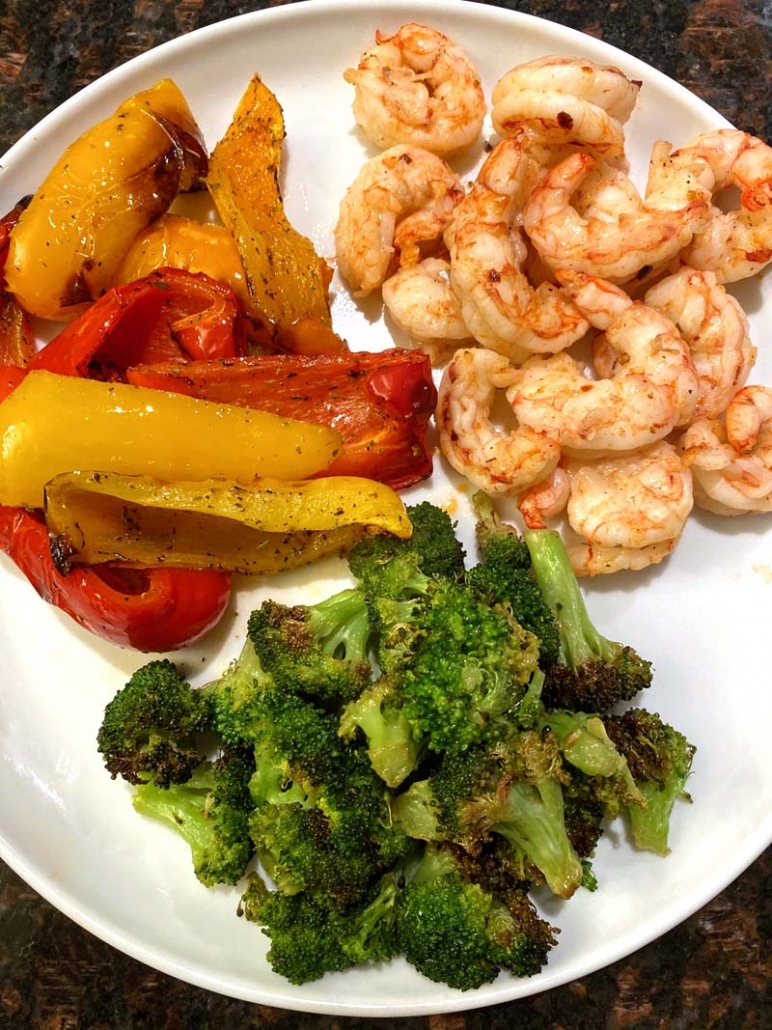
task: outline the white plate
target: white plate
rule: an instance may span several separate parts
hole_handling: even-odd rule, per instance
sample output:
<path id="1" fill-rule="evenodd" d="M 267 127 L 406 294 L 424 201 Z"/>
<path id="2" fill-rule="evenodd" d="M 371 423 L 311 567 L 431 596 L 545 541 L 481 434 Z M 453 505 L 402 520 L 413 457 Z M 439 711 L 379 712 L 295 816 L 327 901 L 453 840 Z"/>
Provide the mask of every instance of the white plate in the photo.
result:
<path id="1" fill-rule="evenodd" d="M 0 577 L 0 648 L 5 661 L 0 716 L 0 854 L 30 885 L 85 928 L 134 957 L 186 981 L 239 998 L 290 1009 L 363 1016 L 427 1014 L 489 1005 L 548 989 L 600 968 L 651 941 L 704 904 L 742 871 L 772 841 L 772 771 L 764 727 L 772 722 L 772 694 L 766 684 L 766 627 L 772 577 L 772 539 L 766 518 L 729 521 L 695 516 L 675 554 L 656 571 L 585 584 L 591 611 L 608 636 L 623 638 L 656 662 L 656 682 L 645 702 L 685 731 L 699 748 L 691 785 L 695 804 L 677 807 L 672 834 L 673 853 L 665 860 L 634 852 L 624 838 L 603 840 L 595 866 L 601 889 L 547 909 L 563 933 L 544 973 L 526 981 L 504 977 L 476 992 L 460 994 L 422 979 L 399 961 L 382 968 L 354 970 L 298 989 L 272 973 L 265 960 L 266 940 L 257 927 L 235 917 L 239 890 L 201 888 L 192 873 L 186 847 L 168 830 L 133 814 L 127 785 L 109 779 L 93 743 L 105 704 L 140 663 L 140 656 L 102 644 L 40 601 L 6 559 Z M 285 185 L 289 216 L 329 256 L 337 203 L 369 151 L 355 129 L 344 71 L 372 40 L 375 31 L 416 19 L 441 29 L 464 45 L 481 70 L 488 97 L 496 79 L 516 63 L 547 53 L 575 54 L 617 65 L 644 84 L 628 130 L 634 174 L 641 178 L 651 143 L 665 134 L 675 144 L 725 122 L 704 103 L 651 68 L 592 38 L 547 22 L 476 4 L 451 2 L 316 2 L 241 17 L 198 31 L 133 60 L 83 91 L 45 119 L 6 155 L 0 180 L 0 210 L 35 188 L 66 144 L 133 92 L 169 75 L 182 87 L 211 145 L 219 138 L 251 74 L 257 69 L 284 106 L 288 131 Z M 239 648 L 247 613 L 263 594 L 244 585 L 223 624 L 204 644 L 180 655 L 199 683 L 215 675 Z M 334 308 L 337 329 L 358 349 L 377 349 L 391 342 L 382 322 L 361 311 L 339 289 Z M 331 561 L 302 575 L 266 586 L 278 598 L 323 596 L 345 582 L 340 567 Z M 762 311 L 772 311 L 770 276 L 739 288 L 758 341 L 763 340 Z M 466 499 L 439 464 L 430 488 L 439 502 L 456 499 L 468 529 Z M 754 379 L 771 382 L 769 357 L 762 351 Z"/>

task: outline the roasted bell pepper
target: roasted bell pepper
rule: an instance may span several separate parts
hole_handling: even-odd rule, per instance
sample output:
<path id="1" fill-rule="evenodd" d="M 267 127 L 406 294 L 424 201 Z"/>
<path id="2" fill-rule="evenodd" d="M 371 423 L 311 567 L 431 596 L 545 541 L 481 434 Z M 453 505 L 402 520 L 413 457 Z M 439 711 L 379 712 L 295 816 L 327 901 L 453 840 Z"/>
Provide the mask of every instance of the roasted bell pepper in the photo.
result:
<path id="1" fill-rule="evenodd" d="M 212 477 L 232 479 L 247 486 L 260 476 L 299 480 L 327 468 L 340 447 L 340 436 L 334 429 L 300 422 L 268 413 L 120 383 L 108 383 L 36 370 L 30 372 L 0 406 L 0 504 L 42 508 L 44 484 L 59 473 L 79 468 L 153 475 L 170 480 L 201 480 Z"/>
<path id="2" fill-rule="evenodd" d="M 0 506 L 0 549 L 8 555 L 44 600 L 62 610 L 84 628 L 116 645 L 146 652 L 168 652 L 191 643 L 213 628 L 225 612 L 231 592 L 231 580 L 229 574 L 215 571 L 155 568 L 142 570 L 105 566 L 98 569 L 76 568 L 65 576 L 57 570 L 51 558 L 48 532 L 41 515 L 18 508 Z"/>
<path id="3" fill-rule="evenodd" d="M 148 565 L 217 568 L 248 574 L 268 574 L 303 565 L 325 554 L 332 553 L 370 533 L 385 532 L 409 539 L 411 524 L 400 496 L 383 484 L 350 476 L 291 482 L 261 478 L 250 489 L 230 481 L 164 482 L 151 477 L 92 472 L 71 472 L 57 476 L 45 486 L 45 512 L 54 563 L 64 570 L 74 564 L 92 565 L 119 560 Z"/>
<path id="4" fill-rule="evenodd" d="M 202 272 L 214 279 L 228 284 L 246 311 L 250 303 L 242 261 L 233 236 L 224 226 L 210 222 L 202 222 L 176 214 L 165 214 L 139 233 L 130 246 L 114 276 L 113 285 L 122 285 L 144 277 L 161 267 L 184 269 L 193 273 Z"/>
<path id="5" fill-rule="evenodd" d="M 331 270 L 317 254 L 311 241 L 291 225 L 284 210 L 279 181 L 285 126 L 281 107 L 271 90 L 255 75 L 250 82 L 222 139 L 217 143 L 211 156 L 207 184 L 222 222 L 233 234 L 245 269 L 250 300 L 249 314 L 280 328 L 288 326 L 305 316 L 314 316 L 327 325 L 331 324 L 328 293 Z"/>
<path id="6" fill-rule="evenodd" d="M 124 101 L 111 116 L 85 132 L 68 147 L 46 177 L 11 233 L 6 275 L 8 288 L 27 312 L 45 319 L 67 319 L 107 289 L 124 254 L 139 231 L 165 212 L 181 190 L 199 187 L 209 164 L 203 137 L 181 92 L 171 80 L 165 78 L 154 87 Z"/>
<path id="7" fill-rule="evenodd" d="M 150 365 L 127 369 L 128 381 L 142 386 L 183 393 L 212 401 L 261 409 L 282 416 L 333 427 L 342 435 L 342 449 L 323 475 L 354 475 L 380 480 L 395 489 L 402 489 L 431 475 L 432 457 L 426 436 L 437 398 L 429 358 L 421 352 L 393 349 L 380 353 L 354 352 L 313 356 L 279 355 L 241 358 L 232 361 Z"/>
<path id="8" fill-rule="evenodd" d="M 4 269 L 10 244 L 10 233 L 28 203 L 23 201 L 18 204 L 0 220 L 0 366 L 26 366 L 34 356 L 36 348 L 34 337 L 28 316 L 14 297 L 6 288 Z"/>
<path id="9" fill-rule="evenodd" d="M 66 375 L 125 381 L 125 370 L 130 365 L 157 360 L 178 360 L 233 357 L 245 353 L 247 344 L 237 302 L 229 287 L 206 276 L 165 267 L 144 278 L 110 290 L 67 326 L 38 353 L 29 367 Z"/>

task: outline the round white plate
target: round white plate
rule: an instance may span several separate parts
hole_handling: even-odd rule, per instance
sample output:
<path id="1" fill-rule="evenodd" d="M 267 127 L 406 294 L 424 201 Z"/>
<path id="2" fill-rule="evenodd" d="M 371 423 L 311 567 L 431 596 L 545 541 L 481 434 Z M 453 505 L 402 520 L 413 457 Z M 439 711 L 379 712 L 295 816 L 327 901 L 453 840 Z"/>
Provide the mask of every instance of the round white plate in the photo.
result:
<path id="1" fill-rule="evenodd" d="M 684 731 L 699 748 L 690 785 L 695 804 L 677 806 L 670 857 L 636 854 L 622 835 L 604 838 L 595 864 L 600 890 L 545 909 L 563 932 L 544 972 L 529 980 L 503 977 L 479 991 L 461 994 L 424 980 L 401 962 L 334 975 L 299 989 L 274 974 L 265 960 L 266 940 L 257 926 L 236 917 L 238 889 L 207 890 L 194 879 L 186 846 L 165 828 L 135 815 L 129 802 L 130 788 L 105 774 L 94 741 L 105 704 L 144 659 L 100 642 L 42 603 L 6 558 L 0 571 L 0 648 L 5 663 L 0 708 L 0 855 L 36 890 L 81 925 L 124 952 L 186 981 L 239 998 L 290 1009 L 363 1016 L 428 1014 L 487 1005 L 549 989 L 604 966 L 650 941 L 695 911 L 738 875 L 772 841 L 772 771 L 764 727 L 772 722 L 772 695 L 766 683 L 766 621 L 772 587 L 772 539 L 766 518 L 729 521 L 696 515 L 674 555 L 655 571 L 584 583 L 592 614 L 607 634 L 633 644 L 656 664 L 656 682 L 645 702 Z M 726 124 L 713 110 L 655 70 L 589 37 L 540 20 L 477 4 L 454 2 L 344 2 L 317 0 L 231 20 L 190 34 L 133 60 L 83 91 L 44 120 L 6 155 L 0 176 L 0 210 L 35 189 L 64 146 L 135 91 L 169 75 L 179 83 L 212 146 L 222 134 L 251 74 L 257 70 L 282 103 L 287 125 L 285 187 L 288 215 L 329 257 L 338 201 L 371 151 L 358 133 L 350 110 L 352 91 L 341 75 L 380 29 L 388 30 L 413 19 L 441 29 L 465 47 L 481 71 L 488 96 L 497 78 L 516 63 L 549 53 L 579 55 L 619 66 L 644 85 L 627 129 L 634 176 L 642 176 L 651 144 L 663 135 L 678 146 L 699 131 Z M 239 649 L 248 612 L 266 593 L 280 598 L 319 599 L 346 582 L 341 565 L 331 561 L 291 578 L 240 588 L 222 625 L 200 646 L 178 654 L 197 683 L 213 678 Z M 338 286 L 334 309 L 336 327 L 355 349 L 378 349 L 392 342 L 375 306 L 359 309 Z M 432 482 L 408 494 L 407 501 L 428 495 L 456 506 L 468 533 L 468 496 L 438 463 Z M 762 314 L 772 311 L 770 276 L 738 287 L 759 343 L 764 343 Z M 769 357 L 762 351 L 753 379 L 771 381 Z M 479 151 L 460 170 L 471 170 Z"/>

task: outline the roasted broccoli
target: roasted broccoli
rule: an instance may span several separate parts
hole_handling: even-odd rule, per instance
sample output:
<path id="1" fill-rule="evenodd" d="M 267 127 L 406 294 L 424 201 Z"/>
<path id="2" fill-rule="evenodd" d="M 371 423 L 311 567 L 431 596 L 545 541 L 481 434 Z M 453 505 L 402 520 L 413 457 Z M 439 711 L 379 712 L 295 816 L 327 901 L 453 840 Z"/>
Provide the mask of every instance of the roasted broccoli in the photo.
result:
<path id="1" fill-rule="evenodd" d="M 340 905 L 317 894 L 302 893 L 290 894 L 269 890 L 259 875 L 252 873 L 239 910 L 249 920 L 259 924 L 270 940 L 268 959 L 273 969 L 292 983 L 300 985 L 321 978 L 325 973 L 342 971 L 360 963 L 387 961 L 395 955 L 394 914 L 397 885 L 396 874 L 390 873 L 375 882 L 365 897 L 356 904 Z"/>
<path id="2" fill-rule="evenodd" d="M 559 533 L 553 530 L 540 529 L 525 531 L 524 539 L 530 553 L 533 571 L 542 593 L 555 618 L 560 642 L 559 661 L 542 667 L 546 676 L 541 698 L 547 708 L 600 713 L 608 711 L 618 703 L 631 700 L 643 689 L 650 685 L 652 676 L 651 663 L 641 658 L 633 648 L 607 639 L 596 628 L 591 620 L 565 547 Z"/>
<path id="3" fill-rule="evenodd" d="M 611 711 L 650 683 L 651 667 L 633 649 L 604 639 L 592 625 L 562 540 L 549 530 L 529 530 L 522 536 L 499 518 L 487 496 L 475 496 L 478 564 L 468 570 L 451 516 L 428 501 L 408 508 L 414 531 L 408 541 L 381 534 L 358 541 L 347 556 L 355 584 L 314 605 L 287 605 L 268 600 L 249 615 L 243 650 L 218 678 L 196 689 L 170 660 L 153 660 L 138 670 L 105 710 L 97 741 L 108 771 L 132 783 L 135 809 L 172 827 L 189 845 L 196 875 L 204 885 L 245 883 L 240 911 L 270 938 L 268 959 L 276 972 L 297 985 L 358 965 L 403 956 L 424 976 L 460 990 L 476 989 L 504 972 L 530 977 L 544 967 L 557 932 L 537 912 L 528 892 L 546 886 L 561 900 L 597 885 L 591 862 L 607 821 L 627 816 L 636 845 L 666 855 L 670 815 L 690 773 L 694 749 L 680 733 L 646 710 Z"/>
<path id="4" fill-rule="evenodd" d="M 515 527 L 502 521 L 495 510 L 489 497 L 479 491 L 472 497 L 476 517 L 476 534 L 479 562 L 466 572 L 466 581 L 475 592 L 490 604 L 509 604 L 514 617 L 522 627 L 532 632 L 539 639 L 540 663 L 546 666 L 558 661 L 560 643 L 553 613 L 544 598 L 532 571 L 530 553 L 524 540 Z"/>
<path id="5" fill-rule="evenodd" d="M 494 980 L 502 969 L 519 976 L 530 976 L 540 971 L 555 941 L 553 929 L 539 916 L 524 891 L 509 891 L 505 901 L 465 875 L 465 864 L 458 862 L 452 849 L 442 845 L 428 844 L 421 858 L 405 874 L 405 887 L 397 894 L 396 915 L 396 939 L 398 950 L 426 977 L 461 990 L 474 989 Z"/>
<path id="6" fill-rule="evenodd" d="M 235 884 L 243 877 L 255 849 L 249 831 L 249 817 L 253 807 L 248 785 L 254 770 L 254 759 L 250 748 L 226 747 L 214 761 L 201 763 L 186 782 L 163 787 L 151 782 L 137 785 L 132 798 L 135 810 L 141 814 L 160 820 L 175 830 L 187 843 L 191 850 L 195 874 L 204 885 Z"/>
<path id="7" fill-rule="evenodd" d="M 370 680 L 372 672 L 368 657 L 368 645 L 372 634 L 365 598 L 360 590 L 346 589 L 317 604 L 288 606 L 269 600 L 250 615 L 248 626 L 248 635 L 262 666 L 273 678 L 278 689 L 309 694 L 325 702 L 339 703 L 357 696 Z"/>
<path id="8" fill-rule="evenodd" d="M 557 896 L 568 899 L 582 882 L 582 865 L 569 840 L 565 823 L 563 787 L 567 780 L 555 736 L 549 731 L 508 729 L 501 737 L 470 749 L 458 756 L 447 755 L 427 781 L 417 781 L 395 800 L 392 810 L 396 822 L 406 835 L 424 839 L 454 841 L 473 853 L 495 837 L 503 838 L 507 845 L 500 845 L 510 867 L 519 869 L 519 878 L 536 882 L 542 878 Z"/>
<path id="9" fill-rule="evenodd" d="M 149 781 L 160 787 L 186 782 L 205 757 L 200 738 L 212 725 L 212 713 L 207 697 L 192 688 L 181 671 L 168 659 L 151 661 L 138 669 L 126 684 L 107 705 L 97 736 L 97 745 L 107 769 L 115 779 L 119 775 L 133 785 Z"/>
<path id="10" fill-rule="evenodd" d="M 690 801 L 685 786 L 690 774 L 696 749 L 682 733 L 663 721 L 659 715 L 642 709 L 630 709 L 622 714 L 608 717 L 605 721 L 609 737 L 626 760 L 636 785 L 645 800 L 645 805 L 628 805 L 625 809 L 630 821 L 633 840 L 638 847 L 664 856 L 669 852 L 668 840 L 671 816 L 675 802 L 679 797 Z"/>

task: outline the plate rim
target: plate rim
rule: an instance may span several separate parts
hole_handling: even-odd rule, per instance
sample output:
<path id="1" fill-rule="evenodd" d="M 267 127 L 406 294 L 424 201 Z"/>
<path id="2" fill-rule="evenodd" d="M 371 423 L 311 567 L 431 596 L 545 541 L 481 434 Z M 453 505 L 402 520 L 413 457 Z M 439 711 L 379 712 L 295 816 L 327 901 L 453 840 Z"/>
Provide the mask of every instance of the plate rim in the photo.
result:
<path id="1" fill-rule="evenodd" d="M 295 1011 L 333 1015 L 394 1018 L 464 1011 L 516 1000 L 558 987 L 606 967 L 666 934 L 713 899 L 755 861 L 772 842 L 772 815 L 746 838 L 742 860 L 731 868 L 723 867 L 701 883 L 701 890 L 687 900 L 669 906 L 669 917 L 653 932 L 629 933 L 623 953 L 608 946 L 593 958 L 568 971 L 550 974 L 549 967 L 531 980 L 505 980 L 483 992 L 451 993 L 448 999 L 414 1005 L 404 1004 L 387 1009 L 313 999 L 291 998 L 265 991 L 235 991 L 215 977 L 189 967 L 126 936 L 93 916 L 70 892 L 62 890 L 36 870 L 35 865 L 9 845 L 0 827 L 0 857 L 35 891 L 74 922 L 119 951 L 177 979 L 223 995 Z M 446 11 L 496 23 L 503 21 L 548 27 L 549 39 L 559 37 L 561 42 L 582 41 L 589 50 L 597 48 L 610 57 L 617 54 L 622 64 L 639 70 L 677 93 L 682 101 L 718 127 L 732 125 L 728 120 L 685 86 L 620 48 L 562 24 L 539 16 L 464 0 L 386 0 L 312 0 L 305 0 L 285 6 L 238 14 L 171 39 L 140 54 L 89 83 L 42 118 L 16 141 L 0 159 L 0 185 L 7 166 L 12 166 L 52 130 L 98 98 L 99 94 L 176 53 L 256 23 L 296 23 L 307 3 L 317 17 L 326 11 L 371 10 L 374 17 L 393 18 L 402 13 L 427 17 L 432 11 L 441 17 Z M 615 953 L 604 958 L 603 951 Z"/>

